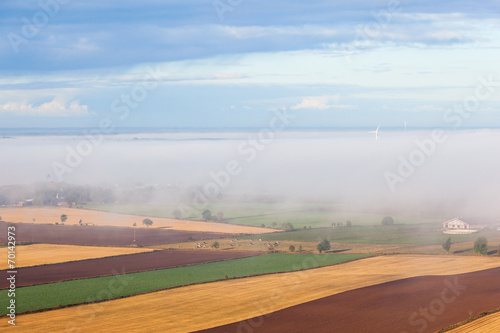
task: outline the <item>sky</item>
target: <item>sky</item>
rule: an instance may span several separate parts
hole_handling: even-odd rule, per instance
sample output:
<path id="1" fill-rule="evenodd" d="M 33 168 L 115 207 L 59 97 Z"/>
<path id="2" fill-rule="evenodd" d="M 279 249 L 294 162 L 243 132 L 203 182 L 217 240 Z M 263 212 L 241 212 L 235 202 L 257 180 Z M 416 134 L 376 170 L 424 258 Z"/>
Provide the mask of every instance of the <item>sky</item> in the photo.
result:
<path id="1" fill-rule="evenodd" d="M 358 1 L 224 0 L 158 1 L 47 0 L 33 1 L 3 0 L 0 4 L 0 128 L 55 127 L 75 127 L 98 128 L 104 123 L 119 127 L 200 128 L 259 128 L 266 125 L 276 112 L 288 112 L 296 115 L 289 128 L 403 128 L 405 121 L 409 128 L 500 128 L 500 22 L 498 1 Z"/>

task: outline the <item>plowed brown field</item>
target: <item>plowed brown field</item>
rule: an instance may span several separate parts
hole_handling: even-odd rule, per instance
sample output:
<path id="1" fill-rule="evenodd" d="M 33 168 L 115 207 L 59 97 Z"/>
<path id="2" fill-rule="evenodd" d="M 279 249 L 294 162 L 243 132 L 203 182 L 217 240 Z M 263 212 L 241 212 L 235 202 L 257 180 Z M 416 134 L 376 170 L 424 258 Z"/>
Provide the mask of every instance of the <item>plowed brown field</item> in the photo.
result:
<path id="1" fill-rule="evenodd" d="M 57 263 L 80 260 L 92 259 L 113 256 L 138 253 L 153 251 L 153 249 L 144 248 L 118 247 L 107 247 L 85 246 L 42 244 L 31 244 L 31 245 L 16 246 L 16 256 L 15 261 L 16 267 L 23 267 Z M 0 258 L 7 258 L 8 248 L 0 248 Z M 8 264 L 7 260 L 0 260 L 0 270 L 8 269 Z"/>
<path id="2" fill-rule="evenodd" d="M 77 279 L 129 273 L 160 269 L 212 262 L 254 256 L 263 253 L 255 252 L 229 251 L 196 251 L 163 250 L 152 252 L 118 256 L 48 265 L 21 268 L 17 268 L 16 287 L 18 287 Z M 8 279 L 0 279 L 0 289 L 6 289 L 9 285 Z M 6 271 L 0 271 L 0 276 L 7 276 Z"/>
<path id="3" fill-rule="evenodd" d="M 134 244 L 134 228 L 124 227 L 94 226 L 60 225 L 37 224 L 27 223 L 10 223 L 0 222 L 0 243 L 7 243 L 7 225 L 14 225 L 16 229 L 16 242 L 30 242 L 56 244 L 81 245 L 104 246 L 129 246 Z M 234 236 L 231 234 L 222 234 L 210 232 L 183 231 L 166 229 L 152 228 L 139 228 L 135 230 L 135 245 L 146 246 L 179 242 L 185 241 L 190 237 L 195 240 L 200 240 Z"/>

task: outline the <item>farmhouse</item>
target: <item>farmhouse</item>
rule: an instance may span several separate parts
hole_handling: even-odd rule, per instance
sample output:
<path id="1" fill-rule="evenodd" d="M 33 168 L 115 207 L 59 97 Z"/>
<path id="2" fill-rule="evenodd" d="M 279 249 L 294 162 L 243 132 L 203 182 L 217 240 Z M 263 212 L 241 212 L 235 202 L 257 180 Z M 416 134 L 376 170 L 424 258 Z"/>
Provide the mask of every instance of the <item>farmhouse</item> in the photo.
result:
<path id="1" fill-rule="evenodd" d="M 470 225 L 467 223 L 457 218 L 453 218 L 455 219 L 452 219 L 443 223 L 443 229 L 455 230 L 460 229 L 470 229 Z"/>
<path id="2" fill-rule="evenodd" d="M 474 229 L 472 229 L 470 224 L 458 218 L 455 218 L 450 220 L 443 223 L 443 230 L 442 228 L 443 233 L 448 234 L 466 234 L 478 232 L 478 228 L 481 227 L 477 225 L 476 224 Z"/>

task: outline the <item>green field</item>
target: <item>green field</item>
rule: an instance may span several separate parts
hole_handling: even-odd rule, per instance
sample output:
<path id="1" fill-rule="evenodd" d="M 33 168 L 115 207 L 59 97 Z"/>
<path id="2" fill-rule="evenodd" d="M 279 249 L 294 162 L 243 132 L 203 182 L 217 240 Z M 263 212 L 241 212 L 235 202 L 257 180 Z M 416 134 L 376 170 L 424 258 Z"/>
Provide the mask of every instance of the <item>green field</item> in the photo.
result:
<path id="1" fill-rule="evenodd" d="M 333 242 L 357 243 L 376 244 L 418 244 L 422 245 L 441 244 L 450 236 L 453 243 L 476 239 L 478 236 L 500 236 L 500 231 L 491 231 L 487 233 L 476 233 L 465 235 L 444 235 L 440 230 L 440 224 L 424 224 L 420 225 L 364 226 L 359 226 L 336 228 L 323 228 L 276 233 L 245 236 L 239 238 L 285 241 L 307 241 L 318 242 L 324 239 L 327 239 Z"/>
<path id="2" fill-rule="evenodd" d="M 289 271 L 319 267 L 340 263 L 370 256 L 355 254 L 267 254 L 259 256 L 211 263 L 159 270 L 95 278 L 68 281 L 20 288 L 16 289 L 16 312 L 21 312 L 31 310 L 45 309 L 74 304 L 110 299 L 184 285 L 222 280 L 226 278 L 235 278 L 255 275 Z M 8 299 L 7 294 L 8 290 L 2 290 L 0 294 L 3 299 Z M 6 307 L 2 307 L 0 314 L 4 316 L 7 312 Z"/>
<path id="3" fill-rule="evenodd" d="M 332 223 L 345 223 L 348 219 L 354 225 L 379 225 L 385 215 L 380 213 L 358 212 L 347 211 L 344 207 L 327 204 L 316 204 L 312 203 L 296 204 L 250 203 L 219 203 L 209 205 L 208 208 L 214 217 L 218 212 L 222 212 L 226 223 L 230 223 L 253 226 L 262 226 L 280 228 L 283 223 L 292 223 L 295 228 L 311 227 L 315 228 L 332 226 Z M 84 208 L 106 211 L 155 217 L 162 217 L 173 218 L 173 211 L 178 207 L 173 204 L 109 204 L 105 205 L 89 205 Z M 413 224 L 443 222 L 444 218 L 427 218 L 392 215 L 397 224 Z M 201 212 L 194 209 L 184 211 L 183 219 L 201 220 Z"/>

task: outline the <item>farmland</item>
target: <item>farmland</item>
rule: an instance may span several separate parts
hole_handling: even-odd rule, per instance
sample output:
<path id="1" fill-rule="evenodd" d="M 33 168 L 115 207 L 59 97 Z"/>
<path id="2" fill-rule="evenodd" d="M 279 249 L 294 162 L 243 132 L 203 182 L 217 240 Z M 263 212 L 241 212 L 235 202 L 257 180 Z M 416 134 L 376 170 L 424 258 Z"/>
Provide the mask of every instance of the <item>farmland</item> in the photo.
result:
<path id="1" fill-rule="evenodd" d="M 128 227 L 92 226 L 66 225 L 34 224 L 32 223 L 18 223 L 14 224 L 8 224 L 16 227 L 16 240 L 19 242 L 35 242 L 57 244 L 102 246 L 146 246 L 186 241 L 190 239 L 197 240 L 210 239 L 231 236 L 235 234 L 227 234 L 204 232 L 174 230 L 158 228 L 140 228 L 136 229 Z M 7 233 L 3 232 L 0 236 L 0 243 L 5 243 Z M 7 224 L 0 221 L 0 230 L 6 230 Z"/>
<path id="2" fill-rule="evenodd" d="M 21 208 L 0 208 L 0 215 L 4 221 L 14 223 L 18 222 L 29 223 L 36 223 L 49 224 L 62 223 L 60 218 L 63 214 L 67 215 L 66 225 L 78 225 L 81 219 L 83 226 L 90 225 L 132 227 L 135 223 L 138 228 L 145 228 L 142 222 L 145 217 L 152 217 L 148 215 L 141 216 L 106 212 L 74 208 L 42 207 L 23 207 Z M 219 223 L 184 220 L 180 220 L 169 218 L 155 218 L 152 228 L 167 228 L 171 230 L 222 233 L 248 233 L 248 234 L 272 232 L 276 230 L 264 228 L 242 226 Z"/>
<path id="3" fill-rule="evenodd" d="M 482 271 L 456 275 L 415 277 L 381 284 L 349 291 L 302 304 L 268 314 L 263 318 L 255 318 L 203 331 L 205 333 L 237 332 L 243 327 L 253 327 L 253 332 L 274 332 L 278 331 L 298 333 L 311 330 L 320 333 L 330 333 L 333 327 L 342 332 L 370 332 L 374 333 L 387 331 L 388 326 L 394 332 L 428 331 L 432 332 L 487 309 L 497 308 L 500 295 L 500 282 L 498 278 L 500 267 Z M 433 316 L 428 319 L 423 315 L 412 315 L 418 310 L 430 305 L 430 312 Z M 363 319 L 359 321 L 361 314 Z"/>
<path id="4" fill-rule="evenodd" d="M 365 259 L 344 264 L 305 271 L 278 274 L 222 281 L 167 290 L 96 304 L 91 304 L 45 312 L 19 316 L 17 329 L 26 332 L 35 330 L 52 332 L 68 330 L 75 332 L 92 331 L 151 331 L 186 332 L 210 328 L 265 314 L 324 297 L 363 287 L 415 276 L 458 274 L 492 268 L 500 267 L 500 261 L 496 258 L 447 256 L 384 256 Z M 7 324 L 1 321 L 0 327 L 5 328 Z"/>
<path id="5" fill-rule="evenodd" d="M 355 225 L 379 225 L 384 215 L 380 213 L 361 212 L 338 205 L 322 203 L 292 203 L 286 204 L 257 202 L 243 203 L 226 202 L 218 204 L 211 204 L 206 207 L 213 213 L 223 212 L 225 223 L 261 227 L 264 223 L 265 227 L 281 227 L 283 223 L 292 223 L 295 228 L 311 227 L 315 228 L 332 226 L 332 223 L 344 223 L 348 220 Z M 172 218 L 177 205 L 139 204 L 108 204 L 86 206 L 86 208 L 119 213 L 157 217 Z M 402 224 L 433 223 L 441 221 L 446 217 L 418 217 L 399 215 L 393 216 L 397 222 Z M 202 217 L 200 211 L 192 209 L 185 212 L 184 218 L 198 220 Z"/>
<path id="6" fill-rule="evenodd" d="M 56 264 L 33 267 L 18 268 L 18 278 L 16 282 L 17 287 L 88 278 L 154 270 L 226 260 L 248 257 L 263 254 L 258 252 L 228 251 L 204 251 L 196 253 L 192 251 L 174 251 L 164 250 L 158 251 L 118 256 L 88 260 L 82 260 Z M 0 289 L 5 289 L 9 287 L 7 279 L 0 281 Z"/>
<path id="7" fill-rule="evenodd" d="M 31 244 L 31 245 L 16 246 L 17 255 L 16 262 L 16 267 L 21 267 L 59 263 L 71 261 L 100 258 L 121 255 L 139 253 L 152 251 L 152 249 L 144 248 L 103 247 L 66 245 L 42 244 Z M 7 248 L 0 248 L 0 257 L 7 258 Z M 7 261 L 0 261 L 0 270 L 8 269 Z"/>
<path id="8" fill-rule="evenodd" d="M 220 280 L 227 278 L 237 278 L 255 275 L 289 271 L 302 269 L 305 264 L 310 268 L 330 265 L 365 257 L 368 255 L 343 254 L 335 255 L 285 254 L 269 254 L 260 256 L 189 266 L 127 274 L 69 281 L 18 288 L 17 297 L 20 305 L 18 311 L 34 310 L 87 302 L 131 295 L 184 285 Z M 123 287 L 113 293 L 108 291 L 110 285 L 117 282 L 123 282 Z M 6 294 L 7 290 L 2 290 L 0 294 Z M 5 314 L 5 309 L 0 313 Z M 108 292 L 101 293 L 104 290 Z"/>
<path id="9" fill-rule="evenodd" d="M 359 226 L 335 228 L 322 228 L 292 231 L 290 232 L 245 236 L 240 238 L 251 239 L 259 238 L 266 241 L 277 240 L 301 241 L 318 242 L 324 239 L 328 239 L 333 242 L 352 243 L 379 244 L 406 244 L 423 245 L 442 244 L 445 239 L 449 236 L 442 233 L 439 224 L 426 224 L 422 225 L 402 225 L 384 226 L 380 225 L 374 226 Z M 472 240 L 480 236 L 480 232 L 475 234 L 457 235 L 451 235 L 452 243 Z M 488 231 L 488 237 L 500 237 L 500 231 Z"/>

